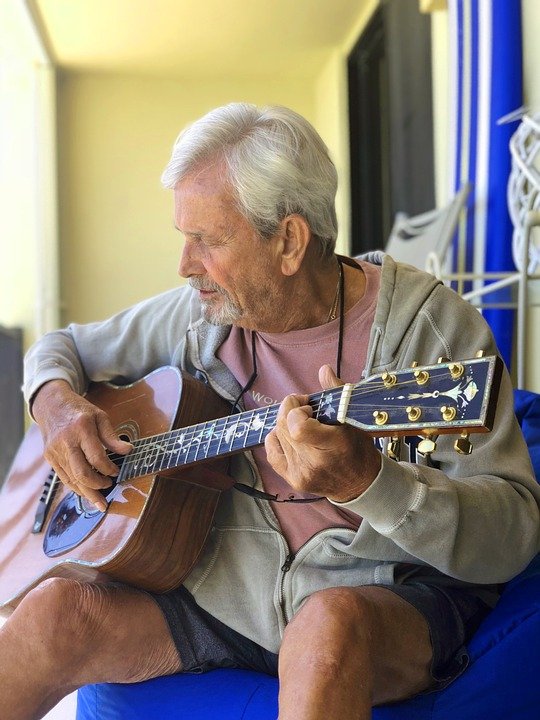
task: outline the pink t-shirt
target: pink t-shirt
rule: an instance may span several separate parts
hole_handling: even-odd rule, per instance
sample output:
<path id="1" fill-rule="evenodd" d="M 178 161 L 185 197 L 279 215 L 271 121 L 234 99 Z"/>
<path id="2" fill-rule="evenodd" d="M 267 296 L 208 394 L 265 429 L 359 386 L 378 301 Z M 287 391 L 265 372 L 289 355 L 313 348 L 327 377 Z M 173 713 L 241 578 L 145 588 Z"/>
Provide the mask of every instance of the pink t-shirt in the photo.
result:
<path id="1" fill-rule="evenodd" d="M 319 391 L 318 370 L 324 364 L 329 364 L 335 372 L 339 334 L 339 317 L 335 320 L 317 327 L 282 333 L 257 333 L 255 343 L 258 374 L 253 386 L 243 397 L 246 409 L 250 410 L 281 402 L 285 396 L 292 393 L 311 394 Z M 341 369 L 341 379 L 346 382 L 359 382 L 365 363 L 370 331 L 373 322 L 380 280 L 380 267 L 367 263 L 359 263 L 366 277 L 365 294 L 345 315 Z M 357 515 L 332 505 L 328 500 L 307 504 L 273 503 L 272 506 L 291 551 L 295 552 L 313 535 L 328 527 L 346 527 L 356 530 L 361 520 Z M 230 334 L 218 351 L 218 356 L 231 371 L 243 388 L 253 371 L 251 331 L 232 326 Z M 263 481 L 265 491 L 283 497 L 291 496 L 292 488 L 268 465 L 264 445 L 254 449 L 253 454 Z M 295 498 L 302 494 L 294 493 Z"/>

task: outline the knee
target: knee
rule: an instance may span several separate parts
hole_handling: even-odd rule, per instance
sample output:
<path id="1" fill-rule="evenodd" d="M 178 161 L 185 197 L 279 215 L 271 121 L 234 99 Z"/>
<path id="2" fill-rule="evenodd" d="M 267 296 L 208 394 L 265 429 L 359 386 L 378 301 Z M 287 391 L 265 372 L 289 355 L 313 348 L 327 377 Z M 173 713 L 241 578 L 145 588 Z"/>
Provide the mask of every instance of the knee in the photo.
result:
<path id="1" fill-rule="evenodd" d="M 358 657 L 359 653 L 366 652 L 369 646 L 372 626 L 374 620 L 369 601 L 363 599 L 353 588 L 340 587 L 323 590 L 315 593 L 307 599 L 301 609 L 286 628 L 280 653 L 286 655 L 290 652 L 296 654 L 299 648 L 305 647 L 311 662 L 326 665 L 330 674 L 333 669 L 342 668 L 347 658 Z"/>
<path id="2" fill-rule="evenodd" d="M 368 634 L 374 618 L 369 598 L 364 598 L 355 588 L 343 587 L 335 587 L 316 592 L 307 599 L 289 627 L 294 627 L 295 621 L 306 627 L 311 627 L 313 631 L 326 633 L 324 629 L 328 628 L 334 636 L 341 637 L 355 641 L 361 640 L 361 636 Z"/>
<path id="3" fill-rule="evenodd" d="M 45 648 L 50 655 L 57 655 L 65 659 L 73 655 L 80 643 L 92 633 L 96 631 L 100 614 L 99 592 L 90 584 L 63 578 L 52 578 L 46 580 L 29 592 L 14 614 L 26 631 L 32 635 L 40 646 Z"/>

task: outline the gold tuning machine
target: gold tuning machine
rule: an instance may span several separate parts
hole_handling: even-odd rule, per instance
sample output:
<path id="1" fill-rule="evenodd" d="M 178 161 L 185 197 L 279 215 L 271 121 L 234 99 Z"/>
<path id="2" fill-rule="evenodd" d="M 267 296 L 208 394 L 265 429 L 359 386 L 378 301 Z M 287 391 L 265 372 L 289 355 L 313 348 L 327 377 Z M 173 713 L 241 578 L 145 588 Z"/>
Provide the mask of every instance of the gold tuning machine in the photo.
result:
<path id="1" fill-rule="evenodd" d="M 485 352 L 484 350 L 480 350 L 476 352 L 475 355 L 476 358 L 482 358 L 485 356 Z"/>
<path id="2" fill-rule="evenodd" d="M 469 439 L 469 433 L 464 431 L 460 436 L 454 443 L 454 449 L 460 454 L 467 455 L 472 453 L 472 444 Z"/>
<path id="3" fill-rule="evenodd" d="M 464 368 L 463 364 L 457 362 L 449 365 L 449 369 L 452 379 L 456 380 L 460 378 L 464 373 Z"/>
<path id="4" fill-rule="evenodd" d="M 419 363 L 416 360 L 411 363 L 411 367 L 413 368 L 417 367 Z"/>
<path id="5" fill-rule="evenodd" d="M 388 421 L 388 413 L 385 411 L 379 410 L 373 412 L 373 416 L 375 420 L 375 424 L 379 426 L 385 425 Z"/>
<path id="6" fill-rule="evenodd" d="M 456 417 L 457 412 L 455 406 L 441 406 L 440 410 L 443 420 L 450 422 Z"/>
<path id="7" fill-rule="evenodd" d="M 429 379 L 429 374 L 427 371 L 423 370 L 415 370 L 413 374 L 415 378 L 418 385 L 423 385 L 427 383 Z"/>
<path id="8" fill-rule="evenodd" d="M 406 411 L 409 421 L 414 422 L 418 421 L 420 418 L 422 413 L 420 407 L 407 406 Z"/>
<path id="9" fill-rule="evenodd" d="M 388 388 L 393 387 L 397 382 L 397 377 L 394 373 L 390 373 L 385 371 L 381 376 L 381 378 L 385 387 Z"/>
<path id="10" fill-rule="evenodd" d="M 444 356 L 440 356 L 436 362 L 440 364 L 449 362 L 449 358 Z"/>
<path id="11" fill-rule="evenodd" d="M 435 451 L 436 447 L 435 441 L 428 437 L 420 441 L 418 446 L 418 450 L 422 455 L 426 456 L 430 454 Z"/>

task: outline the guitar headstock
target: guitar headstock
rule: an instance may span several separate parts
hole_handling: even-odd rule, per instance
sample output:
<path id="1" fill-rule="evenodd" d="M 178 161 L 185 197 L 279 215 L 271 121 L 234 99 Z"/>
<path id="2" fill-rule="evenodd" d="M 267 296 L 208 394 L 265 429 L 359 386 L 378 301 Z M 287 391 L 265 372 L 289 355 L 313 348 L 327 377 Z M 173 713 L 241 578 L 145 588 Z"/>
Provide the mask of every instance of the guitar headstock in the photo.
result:
<path id="1" fill-rule="evenodd" d="M 501 358 L 490 356 L 455 362 L 445 362 L 375 375 L 356 385 L 346 385 L 343 392 L 350 396 L 339 404 L 342 409 L 339 420 L 358 427 L 377 437 L 413 435 L 431 436 L 448 433 L 461 433 L 463 437 L 473 432 L 488 432 L 492 427 L 502 367 Z M 457 450 L 463 452 L 458 445 Z"/>

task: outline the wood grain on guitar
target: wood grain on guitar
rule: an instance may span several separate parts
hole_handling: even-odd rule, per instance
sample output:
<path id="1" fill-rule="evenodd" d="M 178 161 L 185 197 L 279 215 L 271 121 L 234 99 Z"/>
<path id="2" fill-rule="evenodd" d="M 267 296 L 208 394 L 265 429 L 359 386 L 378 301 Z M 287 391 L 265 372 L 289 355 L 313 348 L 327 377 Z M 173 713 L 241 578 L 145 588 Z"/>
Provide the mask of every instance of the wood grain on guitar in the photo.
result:
<path id="1" fill-rule="evenodd" d="M 111 578 L 156 592 L 165 592 L 179 585 L 196 562 L 205 543 L 221 492 L 230 489 L 236 481 L 227 474 L 227 456 L 261 444 L 274 426 L 279 404 L 231 415 L 228 404 L 204 384 L 173 367 L 160 368 L 132 385 L 92 384 L 86 397 L 107 412 L 119 434 L 135 446 L 127 456 L 111 455 L 120 473 L 106 495 L 109 507 L 104 513 L 65 488 L 43 458 L 43 445 L 37 425 L 30 428 L 20 448 L 0 496 L 0 607 L 5 613 L 16 607 L 24 595 L 44 579 L 57 576 L 99 581 Z M 426 452 L 434 451 L 436 434 L 461 432 L 456 450 L 469 452 L 465 440 L 471 432 L 485 432 L 491 429 L 501 368 L 500 359 L 489 357 L 451 363 L 442 363 L 375 375 L 359 383 L 322 391 L 309 397 L 316 418 L 325 424 L 347 422 L 377 437 L 390 436 L 393 444 L 402 435 L 424 435 Z"/>

